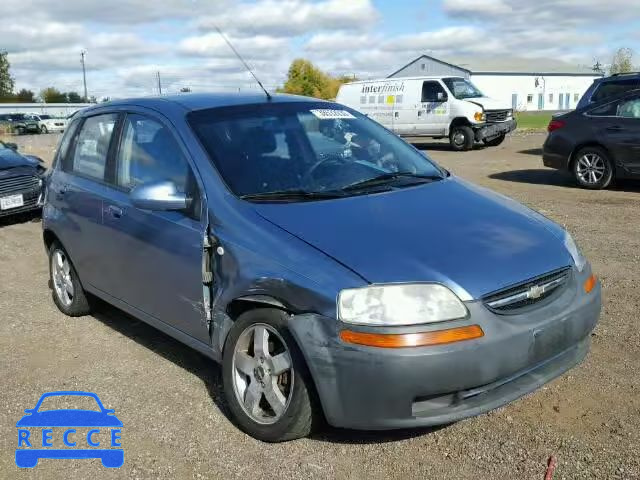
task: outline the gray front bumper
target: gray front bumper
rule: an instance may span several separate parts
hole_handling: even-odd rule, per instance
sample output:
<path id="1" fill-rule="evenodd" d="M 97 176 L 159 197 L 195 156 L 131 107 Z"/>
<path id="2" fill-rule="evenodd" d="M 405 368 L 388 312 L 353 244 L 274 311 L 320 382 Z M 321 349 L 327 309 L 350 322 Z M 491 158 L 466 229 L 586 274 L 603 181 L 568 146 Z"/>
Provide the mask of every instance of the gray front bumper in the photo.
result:
<path id="1" fill-rule="evenodd" d="M 346 344 L 339 340 L 338 332 L 347 326 L 332 319 L 311 314 L 299 315 L 291 319 L 290 327 L 304 354 L 315 383 L 328 422 L 334 426 L 363 429 L 384 429 L 444 424 L 489 411 L 531 392 L 579 363 L 585 356 L 589 347 L 589 336 L 599 317 L 601 302 L 599 285 L 589 294 L 583 294 L 582 285 L 590 272 L 576 273 L 570 286 L 553 302 L 524 315 L 495 315 L 479 301 L 467 303 L 470 319 L 432 326 L 375 329 L 380 333 L 404 333 L 439 329 L 472 324 L 479 324 L 486 335 L 480 339 L 433 347 L 385 349 Z"/>
<path id="2" fill-rule="evenodd" d="M 515 119 L 503 122 L 495 123 L 485 124 L 479 127 L 474 127 L 475 141 L 490 140 L 499 136 L 504 135 L 516 129 L 517 124 Z"/>

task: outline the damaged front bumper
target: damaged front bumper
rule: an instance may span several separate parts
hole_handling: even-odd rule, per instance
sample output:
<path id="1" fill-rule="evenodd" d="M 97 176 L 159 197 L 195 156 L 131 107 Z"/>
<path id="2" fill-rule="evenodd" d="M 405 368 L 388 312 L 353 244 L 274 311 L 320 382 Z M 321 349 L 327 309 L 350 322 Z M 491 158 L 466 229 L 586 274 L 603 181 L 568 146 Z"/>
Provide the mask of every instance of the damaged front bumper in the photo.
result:
<path id="1" fill-rule="evenodd" d="M 580 362 L 588 352 L 591 332 L 599 316 L 601 305 L 599 284 L 589 295 L 582 292 L 582 282 L 591 272 L 575 273 L 571 285 L 552 303 L 520 315 L 498 315 L 492 312 L 480 301 L 466 303 L 471 315 L 468 319 L 441 324 L 411 327 L 375 328 L 377 333 L 412 333 L 473 324 L 480 325 L 484 332 L 483 338 L 437 346 L 410 348 L 376 348 L 343 343 L 338 336 L 341 329 L 355 329 L 333 319 L 312 314 L 297 315 L 290 321 L 290 328 L 303 352 L 315 383 L 328 423 L 339 427 L 363 429 L 387 429 L 445 424 L 492 410 L 531 392 L 565 372 Z"/>
<path id="2" fill-rule="evenodd" d="M 504 135 L 516 129 L 517 124 L 515 118 L 507 121 L 498 123 L 487 123 L 480 126 L 473 126 L 476 141 L 489 141 L 502 135 Z"/>

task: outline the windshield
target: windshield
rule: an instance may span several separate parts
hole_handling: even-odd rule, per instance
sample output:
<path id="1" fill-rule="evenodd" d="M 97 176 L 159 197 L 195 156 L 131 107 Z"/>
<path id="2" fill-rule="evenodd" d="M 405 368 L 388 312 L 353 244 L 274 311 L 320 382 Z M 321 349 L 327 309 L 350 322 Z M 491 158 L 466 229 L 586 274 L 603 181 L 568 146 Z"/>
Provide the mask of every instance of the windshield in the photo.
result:
<path id="1" fill-rule="evenodd" d="M 407 177 L 441 179 L 445 173 L 421 153 L 375 122 L 360 114 L 339 104 L 308 102 L 292 102 L 219 108 L 193 112 L 189 116 L 189 122 L 229 187 L 237 196 L 249 196 L 277 192 L 302 192 L 306 193 L 339 192 L 345 195 L 357 194 L 354 185 L 379 177 L 392 184 L 400 177 L 408 184 Z"/>
<path id="2" fill-rule="evenodd" d="M 443 81 L 446 85 L 455 98 L 459 99 L 474 98 L 483 97 L 483 94 L 471 82 L 463 78 L 457 77 L 452 78 L 444 78 Z"/>

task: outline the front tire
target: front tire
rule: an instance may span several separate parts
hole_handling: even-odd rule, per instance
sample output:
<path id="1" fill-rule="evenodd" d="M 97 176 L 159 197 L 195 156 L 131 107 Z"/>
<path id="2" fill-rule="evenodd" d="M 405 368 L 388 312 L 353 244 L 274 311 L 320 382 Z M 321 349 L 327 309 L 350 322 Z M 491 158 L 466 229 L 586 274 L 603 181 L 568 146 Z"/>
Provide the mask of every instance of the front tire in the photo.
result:
<path id="1" fill-rule="evenodd" d="M 48 132 L 48 130 L 46 126 L 44 125 L 42 125 L 40 129 L 40 132 L 43 134 L 47 134 Z"/>
<path id="2" fill-rule="evenodd" d="M 223 356 L 223 381 L 226 400 L 239 428 L 254 438 L 267 442 L 281 442 L 305 437 L 311 433 L 315 418 L 312 400 L 314 396 L 312 382 L 303 357 L 287 327 L 288 314 L 280 310 L 266 308 L 251 310 L 241 315 L 233 325 L 226 341 Z"/>
<path id="3" fill-rule="evenodd" d="M 572 165 L 572 172 L 577 184 L 583 188 L 597 190 L 607 188 L 610 184 L 613 178 L 613 164 L 610 159 L 608 154 L 601 148 L 593 146 L 581 149 L 575 156 L 575 160 Z"/>
<path id="4" fill-rule="evenodd" d="M 53 301 L 61 312 L 70 317 L 75 317 L 87 315 L 91 310 L 87 296 L 81 284 L 76 271 L 68 255 L 62 246 L 55 241 L 51 246 L 49 251 L 50 283 L 52 290 Z"/>
<path id="5" fill-rule="evenodd" d="M 456 151 L 463 151 L 472 150 L 474 143 L 474 134 L 473 130 L 469 127 L 464 125 L 459 125 L 461 126 L 456 126 L 451 129 L 449 137 L 452 148 Z"/>
<path id="6" fill-rule="evenodd" d="M 503 134 L 499 136 L 490 140 L 484 140 L 483 142 L 486 146 L 493 147 L 499 146 L 505 139 L 507 134 Z"/>

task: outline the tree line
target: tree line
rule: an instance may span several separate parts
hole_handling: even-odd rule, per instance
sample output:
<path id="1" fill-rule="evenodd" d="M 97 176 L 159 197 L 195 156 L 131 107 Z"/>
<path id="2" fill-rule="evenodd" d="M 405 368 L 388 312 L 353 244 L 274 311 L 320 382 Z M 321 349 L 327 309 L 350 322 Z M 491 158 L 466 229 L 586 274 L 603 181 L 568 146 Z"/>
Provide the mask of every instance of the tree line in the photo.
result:
<path id="1" fill-rule="evenodd" d="M 95 103 L 95 98 L 91 97 L 86 99 L 76 91 L 63 92 L 53 87 L 47 87 L 40 91 L 37 96 L 32 90 L 23 88 L 15 93 L 15 82 L 10 72 L 10 64 L 7 57 L 7 52 L 0 51 L 0 103 L 34 103 L 40 101 L 46 103 Z"/>

